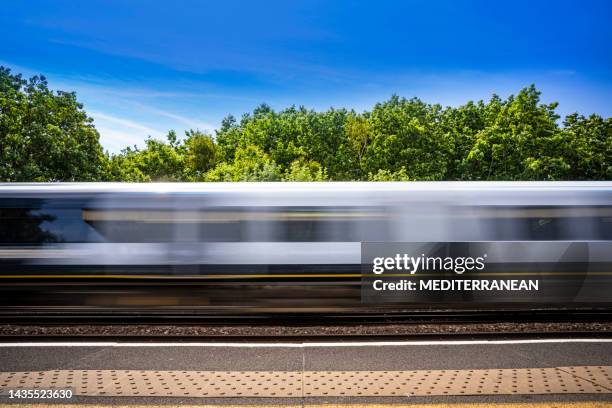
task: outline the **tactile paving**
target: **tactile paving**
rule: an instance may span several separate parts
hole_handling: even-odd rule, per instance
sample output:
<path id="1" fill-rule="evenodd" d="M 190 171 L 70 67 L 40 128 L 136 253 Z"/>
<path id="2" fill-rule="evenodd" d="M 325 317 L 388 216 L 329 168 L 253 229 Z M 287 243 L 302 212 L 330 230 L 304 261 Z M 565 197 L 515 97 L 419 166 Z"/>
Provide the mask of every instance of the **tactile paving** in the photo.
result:
<path id="1" fill-rule="evenodd" d="M 288 397 L 301 396 L 301 372 L 265 371 L 250 371 L 235 372 L 213 371 L 164 371 L 110 370 L 57 370 L 55 371 L 27 372 L 8 372 L 0 373 L 0 388 L 4 390 L 12 389 L 59 388 L 72 388 L 76 395 L 93 396 L 156 396 L 179 397 L 227 397 L 231 396 L 268 397 Z"/>
<path id="2" fill-rule="evenodd" d="M 589 381 L 595 384 L 598 384 L 612 391 L 612 366 L 573 366 L 571 367 L 559 367 L 559 370 L 567 372 L 575 376 Z"/>
<path id="3" fill-rule="evenodd" d="M 466 370 L 369 371 L 176 371 L 100 370 L 66 370 L 23 372 L 0 372 L 0 389 L 4 392 L 11 389 L 28 389 L 71 388 L 75 395 L 90 396 L 130 396 L 204 397 L 349 397 L 417 396 L 520 394 L 563 394 L 612 393 L 611 366 L 587 366 L 581 367 Z"/>
<path id="4" fill-rule="evenodd" d="M 361 396 L 366 397 L 389 396 L 469 395 L 514 394 L 591 393 L 604 393 L 609 391 L 604 387 L 554 368 L 536 368 L 532 369 L 451 370 L 343 372 L 319 372 L 305 373 L 304 392 L 305 396 Z"/>

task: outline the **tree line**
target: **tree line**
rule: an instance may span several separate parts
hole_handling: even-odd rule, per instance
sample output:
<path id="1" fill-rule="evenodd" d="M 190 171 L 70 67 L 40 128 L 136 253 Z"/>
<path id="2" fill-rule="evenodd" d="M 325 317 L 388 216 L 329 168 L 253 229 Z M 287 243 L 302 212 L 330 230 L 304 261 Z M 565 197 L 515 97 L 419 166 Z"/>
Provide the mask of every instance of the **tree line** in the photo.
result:
<path id="1" fill-rule="evenodd" d="M 213 135 L 196 129 L 187 131 L 182 137 L 169 130 L 165 141 L 149 137 L 144 148 L 127 147 L 117 154 L 105 153 L 99 141 L 100 135 L 74 92 L 51 91 L 43 75 L 25 79 L 0 66 L 0 181 L 333 181 L 348 180 L 383 181 L 436 180 L 612 180 L 612 120 L 593 113 L 589 116 L 573 113 L 562 119 L 556 112 L 557 103 L 543 104 L 540 93 L 533 84 L 504 99 L 494 94 L 488 101 L 469 102 L 456 108 L 423 102 L 417 98 L 406 99 L 395 95 L 365 112 L 332 108 L 321 112 L 294 106 L 277 112 L 265 103 L 239 118 L 228 115 Z"/>

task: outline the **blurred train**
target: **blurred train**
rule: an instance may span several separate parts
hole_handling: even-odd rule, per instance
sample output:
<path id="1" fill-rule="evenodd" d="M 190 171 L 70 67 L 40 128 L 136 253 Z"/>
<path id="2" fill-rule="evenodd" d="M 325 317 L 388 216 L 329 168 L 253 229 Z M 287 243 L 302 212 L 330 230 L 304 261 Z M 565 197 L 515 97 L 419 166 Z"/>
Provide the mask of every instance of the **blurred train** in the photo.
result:
<path id="1" fill-rule="evenodd" d="M 605 307 L 612 305 L 611 275 L 612 253 L 612 182 L 487 182 L 331 183 L 187 183 L 118 184 L 108 183 L 0 184 L 0 311 L 15 313 L 34 311 L 107 311 L 133 313 L 199 312 L 212 314 L 344 312 L 385 308 L 397 310 L 494 308 L 499 302 L 509 307 L 552 307 L 595 304 Z M 493 294 L 484 293 L 458 297 L 450 294 L 416 298 L 407 303 L 375 305 L 362 301 L 361 242 L 509 242 L 522 242 L 539 253 L 538 244 L 553 241 L 579 245 L 597 268 L 592 272 L 588 262 L 583 264 L 575 286 L 558 299 L 535 294 L 515 304 Z M 561 260 L 564 254 L 552 254 Z"/>

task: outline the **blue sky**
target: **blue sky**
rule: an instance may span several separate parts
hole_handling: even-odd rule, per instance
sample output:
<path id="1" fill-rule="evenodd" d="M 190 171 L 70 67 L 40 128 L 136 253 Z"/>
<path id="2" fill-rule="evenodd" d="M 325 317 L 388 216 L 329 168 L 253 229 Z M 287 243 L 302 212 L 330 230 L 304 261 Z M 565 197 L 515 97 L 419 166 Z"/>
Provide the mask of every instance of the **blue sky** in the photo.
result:
<path id="1" fill-rule="evenodd" d="M 487 99 L 493 92 L 506 96 L 533 82 L 543 92 L 544 102 L 559 101 L 562 115 L 575 111 L 612 116 L 612 1 L 369 1 L 215 1 L 67 1 L 10 1 L 3 3 L 0 19 L 0 63 L 26 75 L 45 74 L 54 89 L 75 90 L 99 129 L 103 146 L 114 153 L 128 145 L 141 144 L 147 136 L 163 137 L 170 128 L 181 132 L 192 127 L 212 131 L 228 113 L 239 117 L 263 101 L 278 109 L 294 104 L 321 110 L 334 106 L 364 110 L 395 93 L 407 97 L 417 96 L 428 102 L 457 105 L 472 99 Z"/>

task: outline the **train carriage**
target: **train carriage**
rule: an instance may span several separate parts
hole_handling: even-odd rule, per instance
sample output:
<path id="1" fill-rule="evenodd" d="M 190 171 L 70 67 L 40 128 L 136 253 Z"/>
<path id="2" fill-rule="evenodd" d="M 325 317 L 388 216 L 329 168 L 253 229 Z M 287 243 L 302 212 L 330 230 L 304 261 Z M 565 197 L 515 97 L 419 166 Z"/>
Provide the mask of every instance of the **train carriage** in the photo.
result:
<path id="1" fill-rule="evenodd" d="M 608 243 L 612 238 L 612 182 L 465 182 L 361 183 L 185 183 L 120 184 L 116 183 L 0 184 L 0 308 L 5 312 L 83 310 L 90 312 L 136 313 L 191 312 L 216 315 L 277 313 L 360 312 L 381 308 L 395 311 L 489 309 L 500 303 L 511 309 L 536 304 L 543 308 L 573 305 L 577 307 L 590 301 L 606 308 L 612 300 L 608 285 L 611 258 Z M 533 259 L 540 257 L 542 262 L 566 262 L 576 275 L 554 298 L 538 292 L 516 300 L 492 293 L 433 293 L 391 302 L 374 303 L 363 300 L 362 244 L 370 242 L 487 243 L 520 242 Z M 578 253 L 586 261 L 578 264 L 563 257 L 569 253 Z M 518 255 L 505 252 L 498 256 L 519 264 Z M 550 250 L 549 242 L 557 242 L 555 252 Z M 551 285 L 559 278 L 547 277 Z"/>

